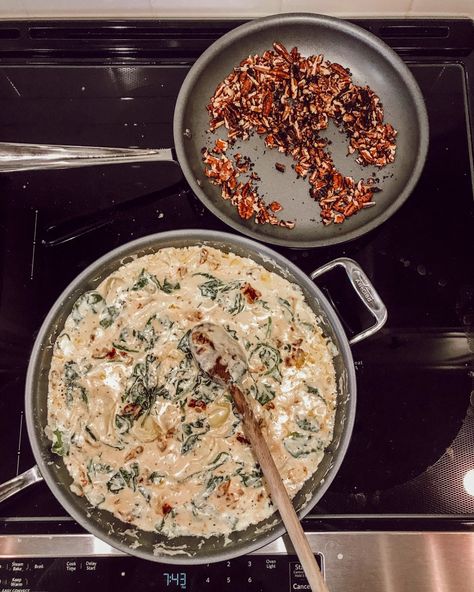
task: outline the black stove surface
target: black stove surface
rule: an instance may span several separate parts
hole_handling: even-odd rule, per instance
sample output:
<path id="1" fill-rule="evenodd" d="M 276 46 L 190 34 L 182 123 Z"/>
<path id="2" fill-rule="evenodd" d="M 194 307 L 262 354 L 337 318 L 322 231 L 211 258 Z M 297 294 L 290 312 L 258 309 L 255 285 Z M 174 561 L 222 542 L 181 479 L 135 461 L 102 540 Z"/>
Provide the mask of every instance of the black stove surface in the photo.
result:
<path id="1" fill-rule="evenodd" d="M 472 47 L 465 42 L 467 21 L 437 21 L 419 29 L 429 32 L 411 41 L 396 36 L 397 22 L 357 21 L 385 36 L 407 61 L 425 97 L 430 123 L 430 148 L 423 175 L 409 200 L 389 221 L 362 238 L 338 247 L 302 250 L 275 248 L 307 272 L 342 254 L 356 259 L 368 274 L 389 310 L 388 323 L 379 334 L 353 347 L 358 387 L 357 417 L 351 444 L 337 477 L 313 512 L 324 516 L 417 515 L 436 517 L 474 515 L 474 483 L 469 494 L 464 477 L 474 466 L 473 328 L 474 324 L 472 122 L 468 119 L 474 73 Z M 206 210 L 188 188 L 178 167 L 171 164 L 148 164 L 6 174 L 0 176 L 0 441 L 2 452 L 0 481 L 4 481 L 34 465 L 24 420 L 24 382 L 31 347 L 44 316 L 62 290 L 83 268 L 114 247 L 145 235 L 178 228 L 203 228 L 232 231 Z M 231 24 L 161 25 L 154 28 L 135 23 L 132 33 L 118 33 L 114 23 L 77 23 L 73 30 L 60 23 L 11 23 L 0 25 L 0 139 L 5 141 L 115 146 L 168 147 L 172 145 L 172 118 L 177 92 L 196 56 Z M 44 484 L 38 484 L 0 505 L 0 517 L 38 520 L 66 515 Z M 355 310 L 356 297 L 347 296 L 343 281 L 336 273 L 320 283 L 342 315 L 348 334 L 356 332 L 365 318 Z"/>

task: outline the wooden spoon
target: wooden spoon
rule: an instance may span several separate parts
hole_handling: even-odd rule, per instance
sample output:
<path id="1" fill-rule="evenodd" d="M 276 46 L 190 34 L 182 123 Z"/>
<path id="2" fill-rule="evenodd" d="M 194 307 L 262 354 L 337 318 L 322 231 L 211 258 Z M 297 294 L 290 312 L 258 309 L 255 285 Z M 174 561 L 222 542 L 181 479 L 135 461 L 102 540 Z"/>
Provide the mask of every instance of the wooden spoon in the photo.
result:
<path id="1" fill-rule="evenodd" d="M 313 592 L 329 592 L 299 520 L 257 421 L 245 395 L 237 385 L 248 370 L 245 354 L 239 343 L 220 326 L 212 323 L 202 323 L 192 330 L 190 336 L 191 351 L 199 367 L 211 378 L 222 385 L 228 386 L 236 407 L 241 416 L 244 429 L 265 477 L 273 503 L 277 507 Z"/>

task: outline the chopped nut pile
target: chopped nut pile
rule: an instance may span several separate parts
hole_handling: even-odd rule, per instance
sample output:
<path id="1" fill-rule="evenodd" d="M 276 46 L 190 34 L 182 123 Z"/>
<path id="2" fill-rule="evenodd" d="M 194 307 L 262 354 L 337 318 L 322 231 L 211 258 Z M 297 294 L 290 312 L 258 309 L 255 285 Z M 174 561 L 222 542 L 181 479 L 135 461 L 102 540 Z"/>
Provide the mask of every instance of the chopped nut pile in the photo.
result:
<path id="1" fill-rule="evenodd" d="M 232 160 L 226 154 L 227 150 L 237 139 L 246 140 L 255 132 L 263 136 L 266 146 L 293 157 L 295 174 L 309 180 L 310 194 L 320 205 L 324 224 L 340 223 L 363 208 L 374 205 L 373 196 L 378 190 L 374 177 L 359 181 L 338 171 L 327 148 L 327 140 L 319 136 L 319 131 L 326 129 L 331 118 L 348 137 L 348 153 L 358 152 L 357 163 L 364 165 L 374 165 L 380 168 L 394 161 L 396 148 L 395 139 L 397 132 L 389 123 L 383 123 L 383 108 L 379 98 L 368 86 L 362 87 L 352 83 L 349 71 L 342 66 L 324 59 L 323 55 L 302 56 L 296 47 L 289 52 L 281 43 L 275 42 L 272 50 L 244 59 L 216 89 L 207 108 L 210 115 L 210 131 L 214 132 L 223 125 L 227 131 L 227 140 L 217 139 L 212 149 L 204 148 L 202 152 L 206 176 L 215 184 L 221 186 L 221 196 L 237 207 L 240 216 L 245 220 L 254 217 L 255 223 L 267 223 L 292 228 L 295 222 L 279 220 L 274 214 L 283 208 L 276 200 L 268 206 L 259 195 L 256 183 L 260 177 L 253 171 L 245 182 L 239 180 L 240 175 L 250 173 L 254 163 L 237 153 Z M 276 170 L 285 172 L 285 166 L 277 162 Z"/>

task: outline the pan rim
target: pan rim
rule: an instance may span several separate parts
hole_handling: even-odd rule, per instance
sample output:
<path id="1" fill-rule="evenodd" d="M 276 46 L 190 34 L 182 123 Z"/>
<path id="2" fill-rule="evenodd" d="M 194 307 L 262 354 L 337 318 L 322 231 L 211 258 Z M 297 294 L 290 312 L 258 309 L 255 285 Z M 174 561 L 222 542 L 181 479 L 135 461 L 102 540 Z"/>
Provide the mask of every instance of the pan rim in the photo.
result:
<path id="1" fill-rule="evenodd" d="M 181 87 L 177 98 L 173 121 L 174 142 L 179 164 L 184 175 L 193 192 L 203 204 L 207 208 L 224 223 L 240 233 L 265 243 L 293 248 L 309 248 L 330 246 L 351 241 L 370 232 L 388 220 L 405 202 L 414 190 L 424 168 L 429 144 L 429 121 L 423 96 L 416 80 L 407 66 L 394 50 L 374 34 L 354 24 L 342 19 L 314 13 L 294 12 L 292 13 L 277 14 L 255 19 L 238 26 L 225 34 L 209 46 L 196 61 L 189 71 Z M 196 179 L 189 164 L 183 147 L 186 136 L 183 122 L 192 91 L 197 80 L 216 52 L 221 52 L 229 45 L 240 38 L 243 33 L 247 34 L 273 25 L 281 24 L 282 20 L 286 24 L 324 24 L 349 34 L 368 45 L 388 61 L 403 81 L 415 108 L 418 131 L 418 149 L 411 175 L 399 195 L 387 206 L 380 209 L 380 213 L 370 221 L 355 229 L 348 231 L 341 229 L 340 236 L 308 240 L 292 239 L 290 229 L 286 238 L 259 233 L 259 226 L 255 224 L 256 229 L 242 220 L 235 220 L 228 215 L 223 213 L 221 208 L 211 200 Z"/>
<path id="2" fill-rule="evenodd" d="M 67 484 L 59 484 L 54 478 L 43 455 L 39 433 L 45 426 L 36 425 L 33 410 L 33 396 L 39 356 L 43 347 L 52 345 L 49 340 L 51 326 L 59 310 L 70 294 L 105 263 L 127 257 L 131 251 L 137 252 L 157 243 L 175 239 L 184 239 L 189 242 L 189 246 L 207 241 L 225 243 L 231 248 L 239 245 L 248 248 L 250 258 L 255 251 L 289 270 L 292 281 L 305 285 L 315 294 L 335 333 L 339 338 L 339 353 L 342 357 L 347 374 L 347 386 L 348 394 L 344 429 L 333 461 L 322 483 L 305 507 L 298 514 L 300 519 L 310 512 L 314 506 L 326 492 L 339 470 L 348 448 L 352 434 L 355 419 L 357 392 L 356 378 L 352 352 L 345 332 L 333 308 L 322 292 L 309 276 L 285 257 L 272 249 L 251 239 L 233 233 L 191 229 L 180 229 L 149 235 L 124 244 L 103 255 L 88 266 L 63 290 L 50 309 L 41 326 L 33 346 L 28 366 L 25 385 L 25 412 L 27 431 L 33 454 L 41 474 L 53 495 L 71 516 L 85 529 L 103 541 L 127 554 L 153 561 L 180 565 L 218 562 L 247 554 L 258 549 L 275 540 L 286 532 L 281 520 L 279 525 L 272 531 L 256 541 L 251 541 L 245 544 L 244 548 L 228 552 L 224 548 L 220 555 L 202 558 L 163 554 L 155 555 L 137 548 L 133 549 L 108 533 L 104 533 L 96 526 L 94 518 L 88 518 L 75 508 L 63 494 Z"/>

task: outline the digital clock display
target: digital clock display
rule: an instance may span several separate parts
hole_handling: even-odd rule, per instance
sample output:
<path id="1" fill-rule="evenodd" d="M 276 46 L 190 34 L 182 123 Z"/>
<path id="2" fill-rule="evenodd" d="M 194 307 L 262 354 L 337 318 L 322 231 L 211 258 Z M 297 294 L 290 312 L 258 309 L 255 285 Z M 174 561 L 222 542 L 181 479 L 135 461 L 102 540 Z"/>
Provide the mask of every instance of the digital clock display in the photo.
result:
<path id="1" fill-rule="evenodd" d="M 187 576 L 186 572 L 164 572 L 163 576 L 165 580 L 165 584 L 167 588 L 174 589 L 186 590 Z"/>

